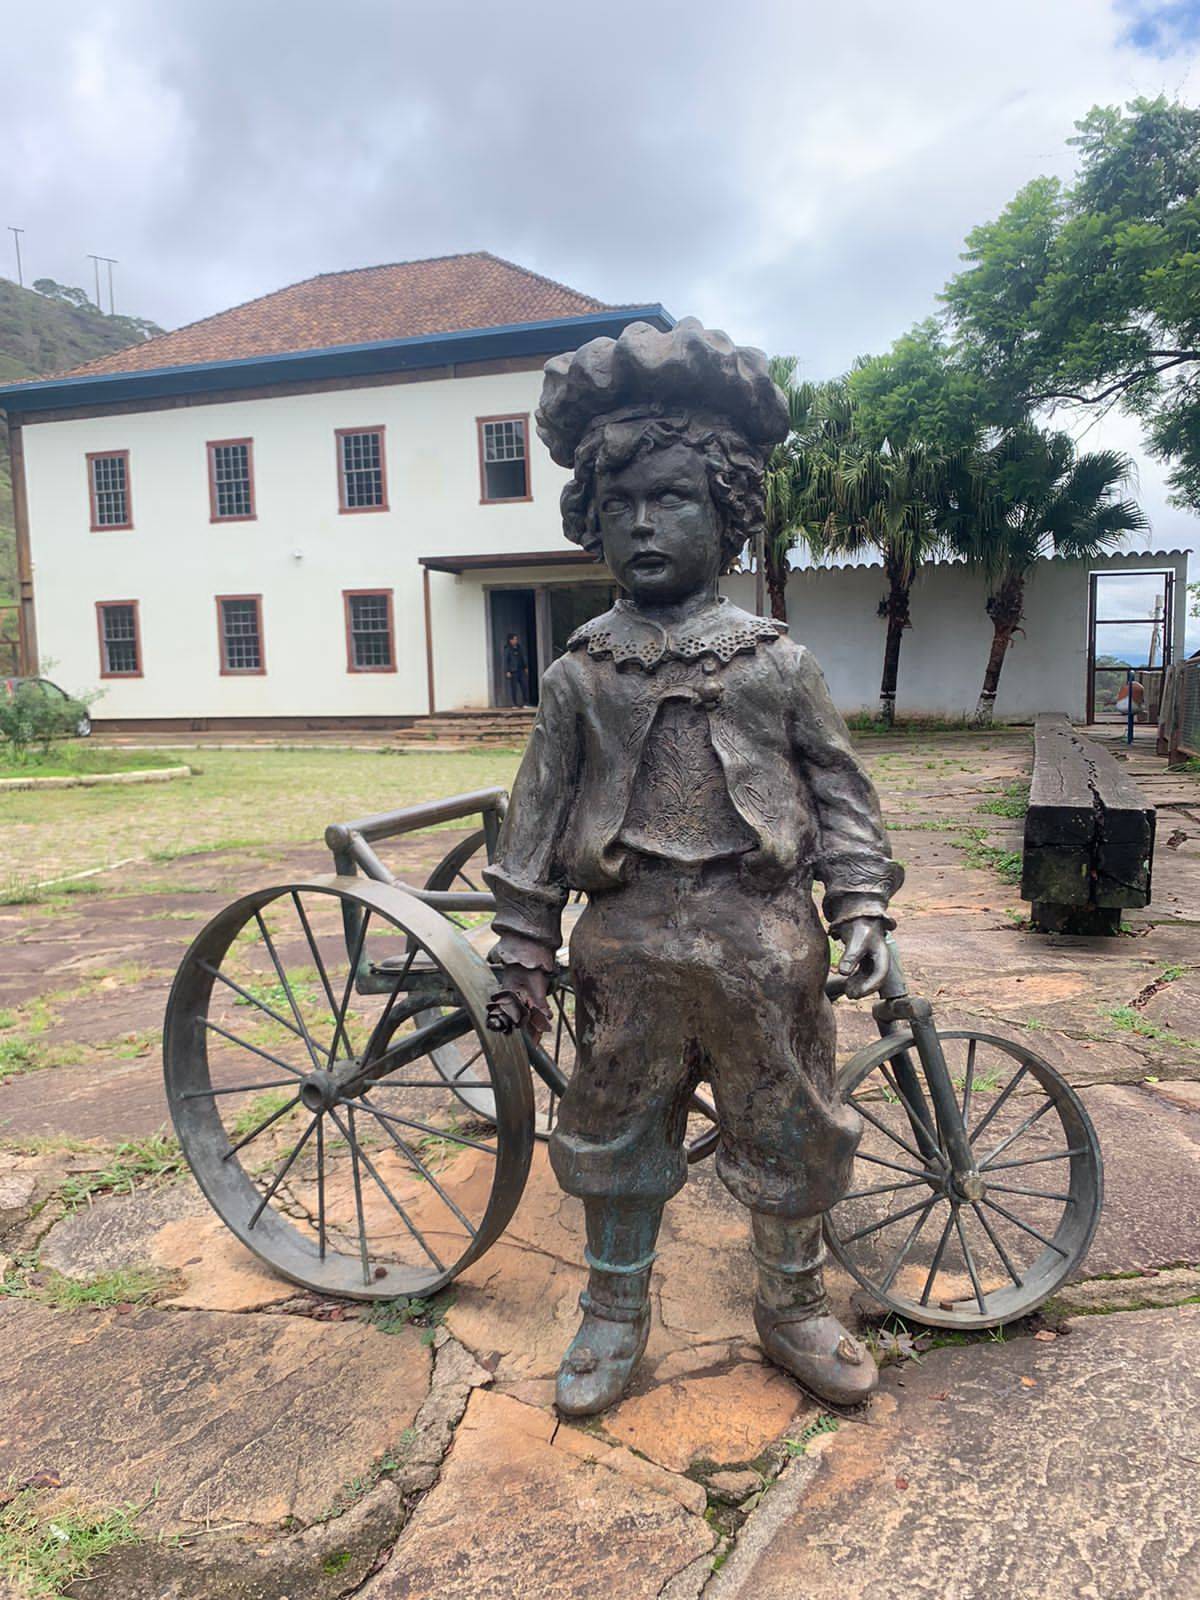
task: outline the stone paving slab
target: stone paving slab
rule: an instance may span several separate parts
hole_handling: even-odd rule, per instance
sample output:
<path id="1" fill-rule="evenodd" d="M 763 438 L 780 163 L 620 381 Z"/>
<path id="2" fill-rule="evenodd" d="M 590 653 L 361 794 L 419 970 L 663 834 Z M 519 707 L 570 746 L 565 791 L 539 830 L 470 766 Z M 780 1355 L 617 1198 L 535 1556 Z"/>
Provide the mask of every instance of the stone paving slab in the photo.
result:
<path id="1" fill-rule="evenodd" d="M 208 1525 L 262 1532 L 293 1518 L 305 1525 L 330 1510 L 342 1486 L 400 1441 L 428 1391 L 432 1357 L 414 1328 L 387 1336 L 361 1323 L 328 1323 L 300 1317 L 158 1311 L 68 1312 L 17 1300 L 0 1301 L 0 1482 L 53 1470 L 73 1500 L 101 1509 L 146 1502 L 138 1528 L 145 1532 L 193 1532 Z"/>
<path id="2" fill-rule="evenodd" d="M 478 1389 L 472 1397 L 438 1482 L 414 1512 L 384 1570 L 361 1591 L 364 1600 L 472 1600 L 493 1596 L 524 1600 L 592 1600 L 605 1594 L 616 1600 L 656 1600 L 671 1579 L 708 1555 L 717 1541 L 710 1526 L 679 1500 L 667 1474 L 646 1473 L 636 1458 L 559 1425 L 551 1415 L 506 1396 Z"/>
<path id="3" fill-rule="evenodd" d="M 778 1499 L 779 1512 L 757 1537 L 750 1524 L 730 1561 L 705 1590 L 705 1600 L 1023 1600 L 1191 1600 L 1200 1592 L 1200 1489 L 1195 1421 L 1200 1405 L 1200 1372 L 1194 1356 L 1200 1333 L 1200 1306 L 1079 1319 L 1066 1337 L 940 1349 L 886 1374 L 868 1425 L 843 1425 L 814 1459 L 790 1468 L 764 1504 Z"/>

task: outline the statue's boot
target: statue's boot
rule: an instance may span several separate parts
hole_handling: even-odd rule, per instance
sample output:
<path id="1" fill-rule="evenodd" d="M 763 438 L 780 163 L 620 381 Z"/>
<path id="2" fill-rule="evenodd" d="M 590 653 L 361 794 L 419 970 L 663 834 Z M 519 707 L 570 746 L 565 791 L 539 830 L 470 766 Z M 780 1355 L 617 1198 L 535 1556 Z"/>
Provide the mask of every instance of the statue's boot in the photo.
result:
<path id="1" fill-rule="evenodd" d="M 824 1287 L 822 1270 L 825 1256 L 820 1219 L 789 1219 L 752 1212 L 753 1250 L 758 1266 L 755 1323 L 764 1352 L 816 1398 L 836 1407 L 849 1407 L 865 1401 L 878 1385 L 878 1370 L 867 1349 L 833 1316 Z"/>
<path id="2" fill-rule="evenodd" d="M 589 1271 L 588 1285 L 580 1297 L 583 1320 L 560 1365 L 556 1388 L 556 1408 L 567 1416 L 593 1415 L 605 1409 L 620 1399 L 646 1346 L 650 1320 L 648 1292 L 662 1207 L 632 1207 L 598 1199 L 585 1201 L 588 1245 L 585 1253 Z"/>

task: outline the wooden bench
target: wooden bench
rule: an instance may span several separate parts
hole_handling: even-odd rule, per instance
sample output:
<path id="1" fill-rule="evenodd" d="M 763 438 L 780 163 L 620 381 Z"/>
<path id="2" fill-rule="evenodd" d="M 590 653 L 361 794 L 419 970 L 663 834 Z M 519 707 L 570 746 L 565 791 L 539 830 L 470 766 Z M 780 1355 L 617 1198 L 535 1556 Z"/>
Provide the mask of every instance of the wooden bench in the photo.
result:
<path id="1" fill-rule="evenodd" d="M 1111 754 L 1080 735 L 1063 714 L 1042 714 L 1035 718 L 1033 779 L 1025 823 L 1021 897 L 1032 903 L 1032 922 L 1040 930 L 1092 934 L 1118 934 L 1122 909 L 1149 903 L 1156 811 Z"/>

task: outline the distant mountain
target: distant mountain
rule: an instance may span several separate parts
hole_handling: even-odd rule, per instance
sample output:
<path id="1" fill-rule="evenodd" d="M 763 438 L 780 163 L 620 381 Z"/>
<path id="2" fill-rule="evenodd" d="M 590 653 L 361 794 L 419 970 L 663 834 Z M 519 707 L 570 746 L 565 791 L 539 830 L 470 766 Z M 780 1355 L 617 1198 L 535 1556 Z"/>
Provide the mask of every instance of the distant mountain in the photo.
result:
<path id="1" fill-rule="evenodd" d="M 133 344 L 163 330 L 141 319 L 106 315 L 87 302 L 84 292 L 39 279 L 40 293 L 0 278 L 0 383 L 49 375 Z M 16 598 L 15 541 L 7 425 L 0 417 L 0 608 Z M 14 618 L 0 613 L 0 641 Z"/>

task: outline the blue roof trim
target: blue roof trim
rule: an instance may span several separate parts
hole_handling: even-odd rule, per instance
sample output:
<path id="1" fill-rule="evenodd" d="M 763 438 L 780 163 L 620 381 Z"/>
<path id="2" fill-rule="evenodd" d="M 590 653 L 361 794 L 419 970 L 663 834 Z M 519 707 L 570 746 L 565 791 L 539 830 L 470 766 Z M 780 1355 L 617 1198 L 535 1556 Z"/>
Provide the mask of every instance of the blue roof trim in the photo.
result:
<path id="1" fill-rule="evenodd" d="M 563 335 L 577 334 L 576 343 L 602 336 L 615 337 L 633 321 L 645 321 L 669 331 L 676 320 L 658 303 L 569 317 L 271 355 L 111 374 L 51 378 L 0 388 L 0 409 L 27 415 L 64 406 L 90 405 L 258 386 L 262 384 L 407 371 L 450 364 L 537 354 L 551 355 L 571 344 Z"/>

